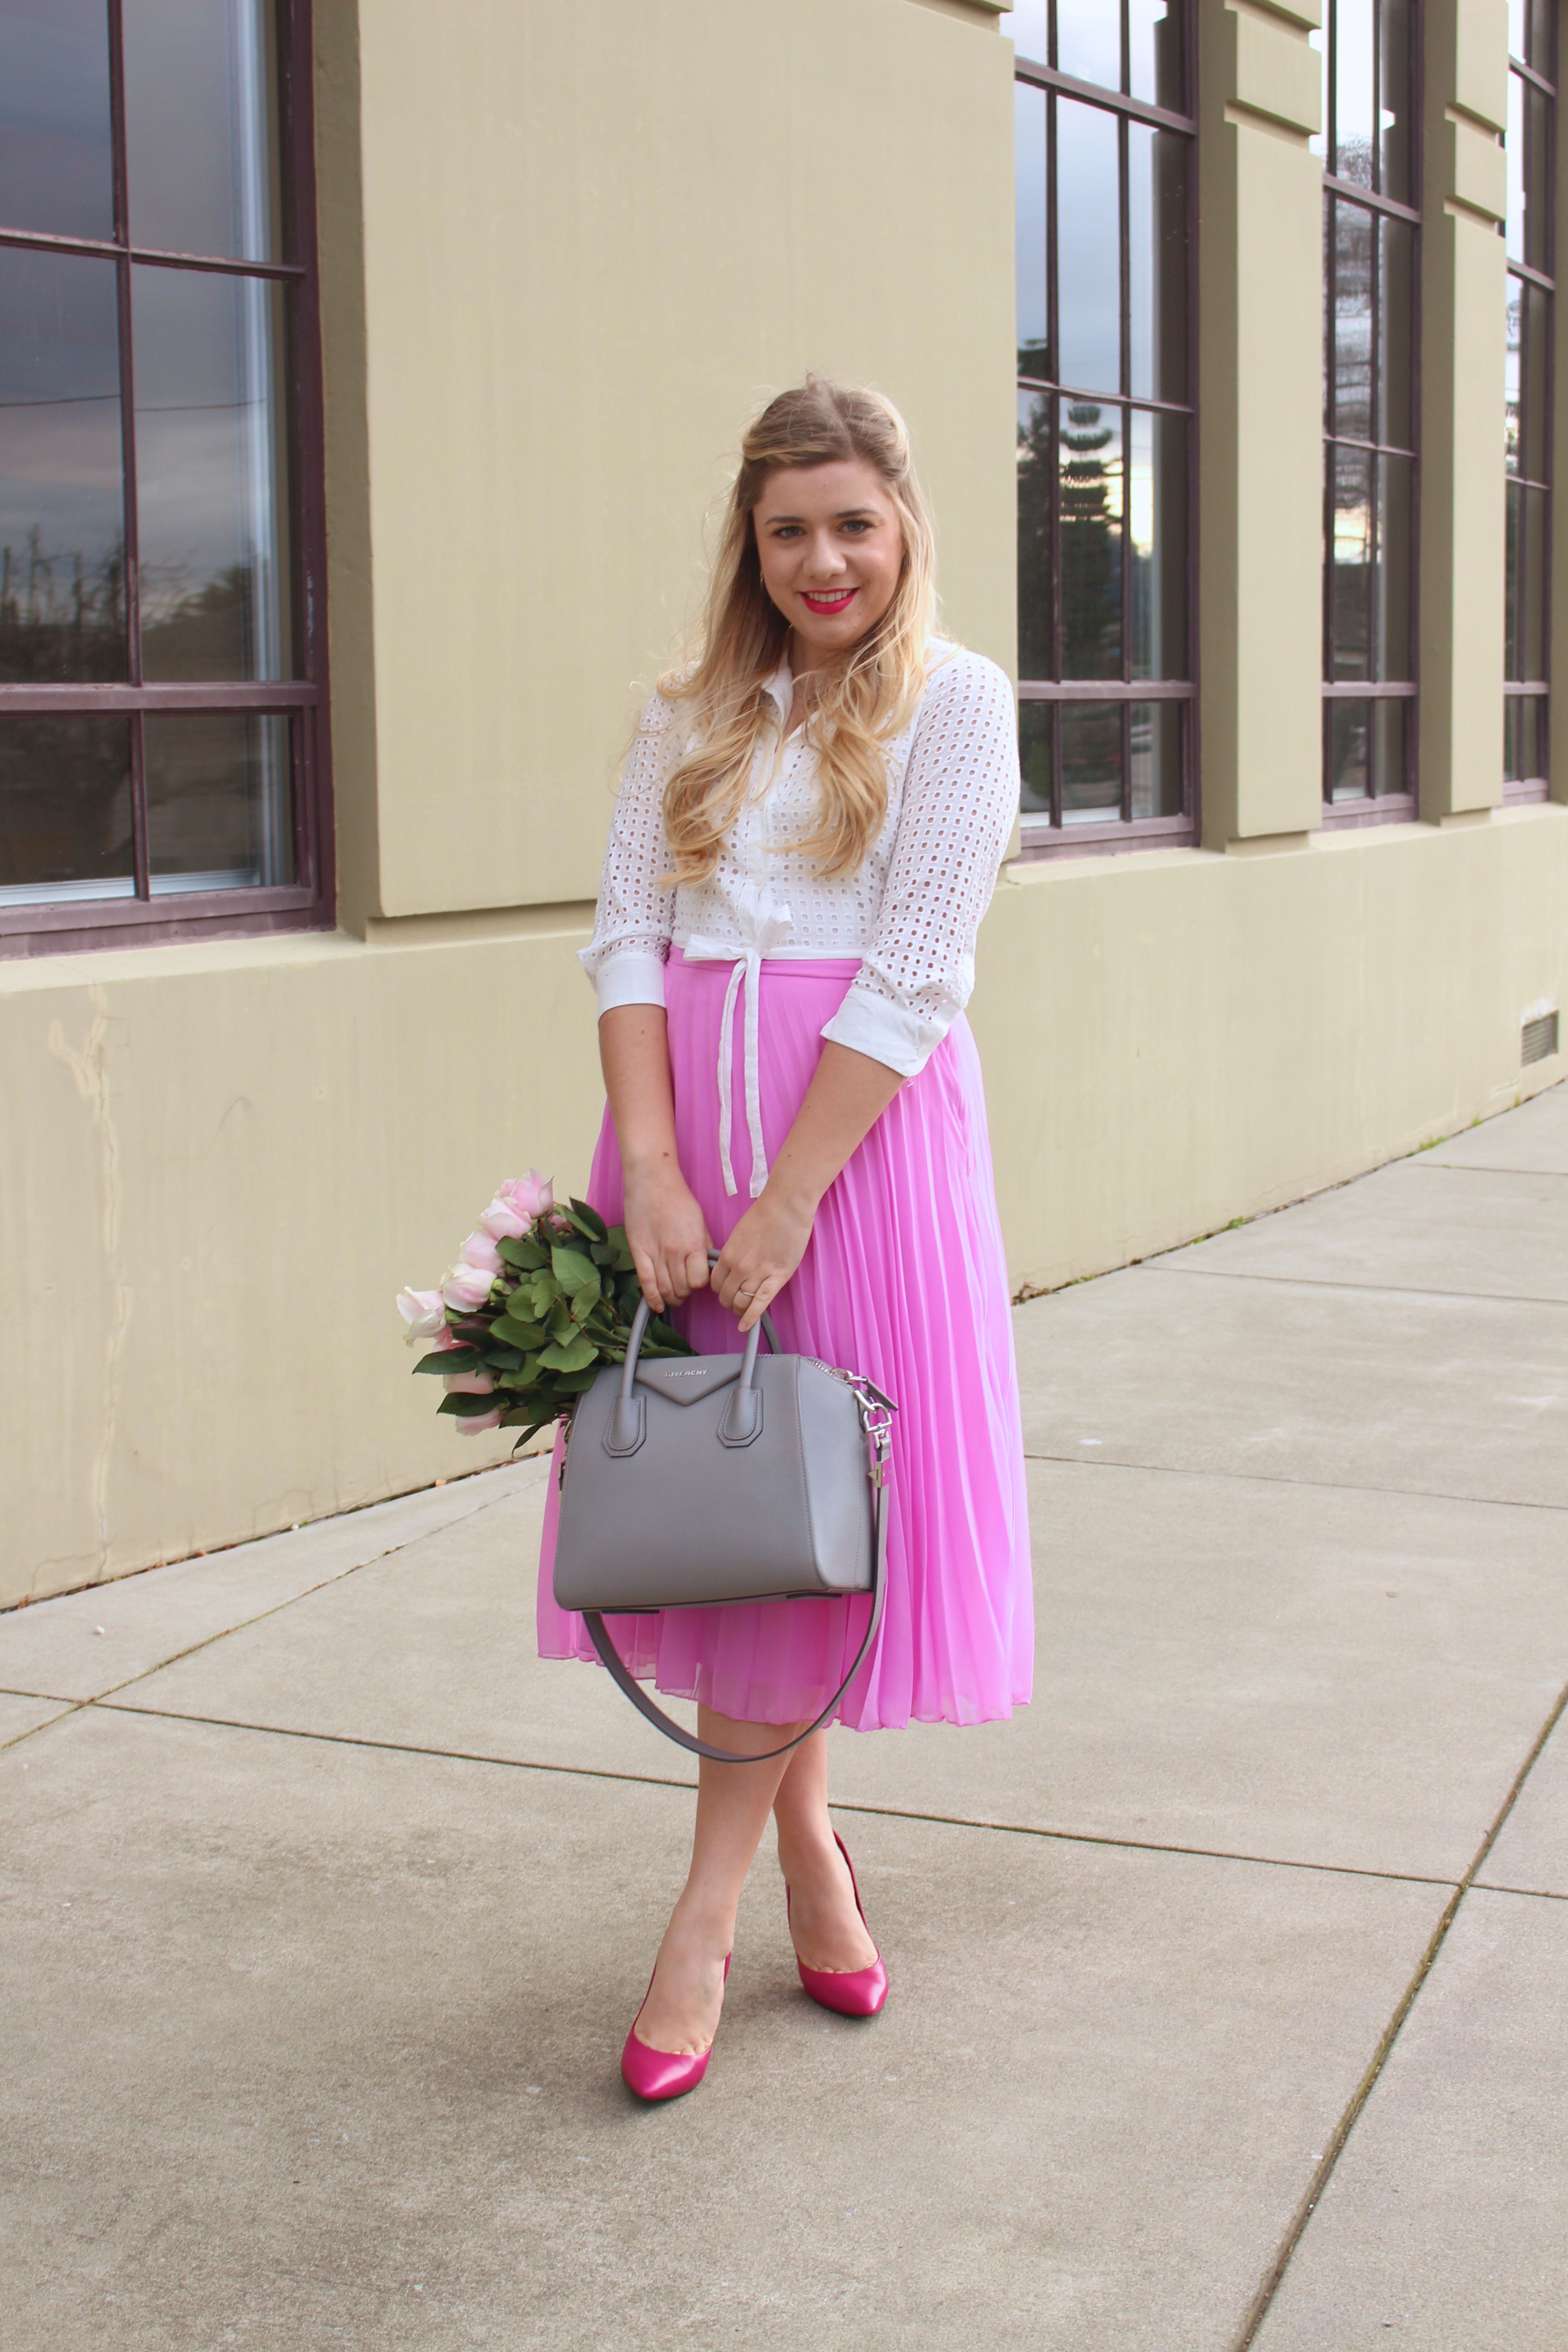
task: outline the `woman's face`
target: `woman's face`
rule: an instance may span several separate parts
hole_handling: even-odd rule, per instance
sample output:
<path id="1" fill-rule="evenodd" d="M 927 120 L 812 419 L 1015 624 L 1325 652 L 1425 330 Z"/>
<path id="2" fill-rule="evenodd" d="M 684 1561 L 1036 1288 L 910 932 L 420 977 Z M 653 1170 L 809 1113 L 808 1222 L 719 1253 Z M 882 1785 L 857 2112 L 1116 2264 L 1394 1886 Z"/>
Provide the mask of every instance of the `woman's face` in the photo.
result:
<path id="1" fill-rule="evenodd" d="M 899 516 L 876 469 L 864 460 L 854 458 L 774 471 L 752 513 L 762 573 L 769 595 L 795 634 L 798 671 L 827 666 L 849 652 L 885 614 L 896 593 L 905 551 Z"/>

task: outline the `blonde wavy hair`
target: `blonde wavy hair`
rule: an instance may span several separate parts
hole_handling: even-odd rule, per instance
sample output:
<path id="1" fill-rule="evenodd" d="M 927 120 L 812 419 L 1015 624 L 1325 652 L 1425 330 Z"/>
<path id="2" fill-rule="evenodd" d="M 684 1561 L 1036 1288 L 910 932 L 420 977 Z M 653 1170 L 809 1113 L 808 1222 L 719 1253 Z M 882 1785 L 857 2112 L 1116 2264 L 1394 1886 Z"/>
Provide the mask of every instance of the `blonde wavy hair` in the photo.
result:
<path id="1" fill-rule="evenodd" d="M 891 403 L 870 389 L 810 374 L 802 384 L 774 397 L 746 431 L 691 657 L 659 680 L 660 694 L 689 713 L 680 737 L 688 748 L 665 785 L 664 811 L 672 882 L 691 884 L 709 877 L 745 798 L 757 746 L 776 715 L 763 687 L 781 661 L 789 625 L 763 584 L 752 513 L 773 473 L 847 459 L 863 459 L 876 470 L 901 523 L 904 554 L 898 586 L 886 614 L 853 648 L 842 667 L 825 675 L 806 722 L 806 737 L 816 755 L 819 803 L 815 827 L 789 847 L 814 856 L 825 878 L 849 877 L 860 866 L 886 816 L 889 785 L 884 747 L 910 720 L 926 680 L 927 643 L 935 620 L 934 542 L 928 513 L 913 470 L 907 427 Z"/>

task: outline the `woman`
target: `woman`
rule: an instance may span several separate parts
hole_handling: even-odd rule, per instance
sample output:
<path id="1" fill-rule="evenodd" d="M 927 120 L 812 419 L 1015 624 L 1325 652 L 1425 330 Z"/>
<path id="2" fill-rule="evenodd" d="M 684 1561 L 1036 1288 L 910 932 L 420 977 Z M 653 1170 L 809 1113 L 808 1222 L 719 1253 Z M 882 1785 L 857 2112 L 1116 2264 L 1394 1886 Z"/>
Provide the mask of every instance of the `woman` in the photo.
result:
<path id="1" fill-rule="evenodd" d="M 1013 694 L 996 666 L 934 638 L 933 546 L 901 419 L 877 394 L 814 378 L 772 402 L 747 433 L 694 664 L 665 679 L 645 713 L 622 780 L 586 967 L 596 982 L 608 1108 L 588 1188 L 594 1206 L 626 1227 L 643 1293 L 654 1310 L 679 1309 L 698 1352 L 723 1352 L 771 1307 L 783 1347 L 863 1372 L 897 1401 L 885 1614 L 875 1646 L 837 1711 L 852 1728 L 997 1719 L 1030 1696 L 1032 1613 L 1021 1439 L 1007 1290 L 975 1050 L 964 1019 L 974 944 L 1018 804 Z M 888 1980 L 827 1809 L 826 1731 L 778 1759 L 700 1765 L 692 1862 L 621 2063 L 627 2084 L 644 2098 L 675 2097 L 700 2081 L 720 2017 L 741 1888 L 772 1810 L 801 1980 L 823 2005 L 857 2016 L 880 2009 Z M 826 1706 L 864 1634 L 868 1600 L 748 1603 L 609 1621 L 632 1671 L 698 1703 L 701 1738 L 759 1757 Z M 552 1601 L 555 1480 L 552 1480 L 538 1598 L 541 1654 L 593 1658 L 586 1629 Z"/>

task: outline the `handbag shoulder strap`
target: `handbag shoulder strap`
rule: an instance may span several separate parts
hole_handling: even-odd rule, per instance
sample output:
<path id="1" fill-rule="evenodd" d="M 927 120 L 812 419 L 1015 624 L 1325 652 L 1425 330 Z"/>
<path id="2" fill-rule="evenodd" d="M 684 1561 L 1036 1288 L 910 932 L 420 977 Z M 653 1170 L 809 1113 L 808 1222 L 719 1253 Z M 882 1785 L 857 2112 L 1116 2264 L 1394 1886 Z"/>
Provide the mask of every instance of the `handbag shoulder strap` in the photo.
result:
<path id="1" fill-rule="evenodd" d="M 780 1747 L 753 1755 L 727 1750 L 701 1739 L 671 1718 L 650 1698 L 622 1660 L 600 1612 L 585 1611 L 582 1613 L 596 1653 L 621 1691 L 654 1727 L 688 1751 L 714 1762 L 751 1763 L 773 1759 L 788 1753 L 829 1721 L 870 1647 L 880 1622 L 885 1600 L 888 1491 L 885 1481 L 879 1486 L 877 1496 L 872 1606 L 866 1630 L 850 1667 L 828 1702 L 811 1724 Z"/>

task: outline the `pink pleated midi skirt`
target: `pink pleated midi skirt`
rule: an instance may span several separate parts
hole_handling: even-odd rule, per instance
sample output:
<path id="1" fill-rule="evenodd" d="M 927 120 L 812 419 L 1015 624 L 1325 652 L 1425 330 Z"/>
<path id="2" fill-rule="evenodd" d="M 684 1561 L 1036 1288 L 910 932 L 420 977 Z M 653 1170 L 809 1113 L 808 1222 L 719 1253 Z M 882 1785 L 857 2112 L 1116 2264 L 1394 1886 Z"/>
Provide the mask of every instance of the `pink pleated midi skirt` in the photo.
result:
<path id="1" fill-rule="evenodd" d="M 1007 1279 L 994 1194 L 978 1054 L 962 1016 L 916 1078 L 907 1081 L 823 1199 L 802 1265 L 771 1308 L 782 1347 L 864 1372 L 895 1400 L 886 1609 L 877 1642 L 836 1713 L 854 1729 L 905 1727 L 911 1719 L 966 1725 L 1005 1717 L 1030 1697 L 1033 1654 L 1032 1586 L 1019 1408 Z M 621 1654 L 638 1677 L 737 1719 L 795 1724 L 818 1713 L 840 1680 L 864 1632 L 870 1601 L 805 1599 L 606 1618 Z M 688 961 L 672 950 L 667 972 L 668 1023 L 680 1165 L 721 1246 L 750 1202 L 742 1002 L 733 1013 L 731 1150 L 738 1194 L 726 1195 L 721 1171 L 717 1066 L 730 964 Z M 759 1065 L 762 1131 L 769 1161 L 784 1143 L 819 1060 L 822 1033 L 859 968 L 856 961 L 772 959 L 761 964 Z M 552 1588 L 560 1481 L 552 1471 L 537 1591 L 540 1655 L 597 1662 L 581 1617 L 557 1608 Z M 613 1224 L 624 1215 L 623 1175 L 615 1129 L 606 1111 L 585 1197 Z M 674 1317 L 700 1354 L 738 1347 L 736 1322 L 703 1290 Z"/>

